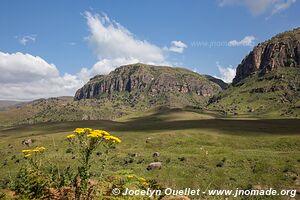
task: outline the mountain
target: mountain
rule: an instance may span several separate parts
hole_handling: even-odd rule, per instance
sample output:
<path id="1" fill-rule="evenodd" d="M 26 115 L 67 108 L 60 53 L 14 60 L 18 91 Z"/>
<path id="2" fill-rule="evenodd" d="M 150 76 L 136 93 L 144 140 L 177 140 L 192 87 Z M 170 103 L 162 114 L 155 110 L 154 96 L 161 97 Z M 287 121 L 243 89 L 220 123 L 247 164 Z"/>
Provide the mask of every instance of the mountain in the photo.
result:
<path id="1" fill-rule="evenodd" d="M 219 110 L 230 115 L 252 116 L 269 117 L 300 117 L 300 27 L 293 30 L 278 34 L 269 40 L 257 45 L 242 61 L 241 64 L 238 65 L 236 75 L 231 86 L 226 90 L 210 99 L 208 109 Z"/>
<path id="2" fill-rule="evenodd" d="M 166 109 L 191 107 L 196 108 L 203 108 L 207 103 L 210 97 L 216 94 L 227 86 L 223 81 L 210 77 L 203 76 L 186 69 L 161 66 L 156 66 L 141 64 L 133 64 L 119 67 L 108 75 L 98 75 L 89 80 L 90 81 L 77 91 L 74 97 L 60 97 L 45 99 L 40 99 L 17 106 L 12 106 L 8 109 L 0 112 L 0 126 L 8 126 L 22 124 L 30 124 L 44 122 L 70 121 L 85 120 L 114 119 L 128 115 L 146 111 L 151 109 L 159 112 Z"/>
<path id="3" fill-rule="evenodd" d="M 0 100 L 0 112 L 2 110 L 6 110 L 7 109 L 11 106 L 18 105 L 18 104 L 22 104 L 24 102 L 18 101 L 14 101 Z"/>
<path id="4" fill-rule="evenodd" d="M 155 66 L 138 63 L 136 64 L 126 65 L 118 68 L 107 75 L 97 75 L 75 93 L 75 100 L 90 99 L 97 99 L 101 101 L 109 101 L 116 105 L 121 104 L 125 106 L 130 107 L 136 110 L 147 109 L 158 106 L 179 107 L 193 106 L 194 107 L 201 107 L 205 106 L 209 98 L 223 89 L 227 85 L 222 81 L 212 77 L 208 78 L 197 73 L 181 68 L 176 68 L 164 66 Z"/>
<path id="5" fill-rule="evenodd" d="M 271 39 L 263 43 L 259 44 L 245 57 L 241 63 L 237 68 L 236 76 L 233 81 L 235 85 L 245 78 L 253 74 L 258 73 L 261 75 L 264 75 L 269 72 L 277 69 L 281 67 L 293 67 L 300 68 L 300 27 L 291 31 L 288 31 L 277 35 Z"/>

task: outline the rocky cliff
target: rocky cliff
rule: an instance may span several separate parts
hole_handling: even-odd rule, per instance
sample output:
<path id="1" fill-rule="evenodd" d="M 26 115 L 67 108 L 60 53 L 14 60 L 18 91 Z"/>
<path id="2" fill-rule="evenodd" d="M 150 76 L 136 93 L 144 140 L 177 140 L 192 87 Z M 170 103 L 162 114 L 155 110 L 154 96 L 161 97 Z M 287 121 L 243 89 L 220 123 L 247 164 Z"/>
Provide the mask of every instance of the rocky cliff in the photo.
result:
<path id="1" fill-rule="evenodd" d="M 93 78 L 85 85 L 76 92 L 75 96 L 75 100 L 88 99 L 104 99 L 102 98 L 116 99 L 116 96 L 125 95 L 130 95 L 132 99 L 134 99 L 136 104 L 140 100 L 148 100 L 152 102 L 156 100 L 160 97 L 165 97 L 165 100 L 172 102 L 173 98 L 186 95 L 192 97 L 194 102 L 211 96 L 219 92 L 224 86 L 224 82 L 220 82 L 220 80 L 212 80 L 186 69 L 161 66 L 156 66 L 141 64 L 134 64 L 130 65 L 122 66 L 107 75 L 98 75 Z M 186 101 L 186 99 L 181 99 L 181 101 Z M 223 85 L 219 86 L 218 82 Z"/>
<path id="2" fill-rule="evenodd" d="M 277 35 L 269 40 L 256 46 L 242 61 L 237 70 L 236 76 L 233 81 L 233 85 L 219 94 L 211 98 L 209 102 L 208 109 L 218 110 L 227 115 L 235 115 L 258 117 L 269 117 L 273 118 L 286 117 L 300 118 L 300 27 Z"/>
<path id="3" fill-rule="evenodd" d="M 300 28 L 299 28 L 279 34 L 267 41 L 263 43 L 259 44 L 245 57 L 241 63 L 237 68 L 236 76 L 233 81 L 234 86 L 240 82 L 240 81 L 249 76 L 256 73 L 263 75 L 271 71 L 280 67 L 300 67 Z"/>

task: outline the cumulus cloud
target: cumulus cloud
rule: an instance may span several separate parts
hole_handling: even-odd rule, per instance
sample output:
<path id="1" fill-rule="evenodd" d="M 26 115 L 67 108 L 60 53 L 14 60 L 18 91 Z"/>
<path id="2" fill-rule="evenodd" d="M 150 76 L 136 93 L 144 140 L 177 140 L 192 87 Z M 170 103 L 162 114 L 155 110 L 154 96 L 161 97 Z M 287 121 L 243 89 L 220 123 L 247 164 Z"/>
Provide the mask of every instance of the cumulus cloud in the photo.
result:
<path id="1" fill-rule="evenodd" d="M 83 85 L 83 81 L 78 79 L 77 76 L 71 75 L 66 73 L 62 76 L 60 75 L 58 70 L 54 64 L 49 64 L 43 59 L 37 56 L 33 56 L 29 54 L 17 53 L 12 54 L 0 52 L 0 98 L 10 100 L 8 99 L 30 100 L 40 98 L 56 96 L 69 95 L 74 95 L 75 90 Z"/>
<path id="2" fill-rule="evenodd" d="M 253 15 L 259 15 L 268 12 L 274 14 L 281 11 L 288 9 L 292 4 L 296 2 L 296 0 L 220 0 L 219 2 L 219 6 L 223 7 L 224 6 L 233 5 L 237 5 L 246 6 L 250 11 Z"/>
<path id="3" fill-rule="evenodd" d="M 254 46 L 254 42 L 255 38 L 254 36 L 245 36 L 242 40 L 238 41 L 236 40 L 232 40 L 228 42 L 228 46 L 234 47 L 239 46 Z"/>
<path id="4" fill-rule="evenodd" d="M 103 59 L 94 64 L 90 69 L 85 67 L 81 69 L 82 70 L 78 73 L 78 77 L 85 82 L 87 82 L 91 77 L 96 75 L 99 74 L 107 74 L 112 71 L 116 68 L 122 65 L 125 65 L 134 63 L 138 63 L 139 61 L 138 59 L 130 58 L 117 58 L 113 59 Z"/>
<path id="5" fill-rule="evenodd" d="M 27 35 L 23 36 L 20 37 L 18 35 L 16 38 L 18 39 L 19 43 L 25 46 L 26 44 L 27 46 L 27 43 L 31 42 L 35 42 L 36 40 L 36 36 L 34 35 Z"/>
<path id="6" fill-rule="evenodd" d="M 225 82 L 227 83 L 231 83 L 236 74 L 236 70 L 235 68 L 231 66 L 227 67 L 224 67 L 219 64 L 219 62 L 216 62 L 219 72 L 220 75 L 218 76 L 214 76 L 217 78 L 221 79 Z"/>
<path id="7" fill-rule="evenodd" d="M 145 40 L 141 40 L 139 39 L 127 29 L 115 21 L 110 19 L 107 15 L 103 14 L 102 15 L 94 14 L 89 12 L 85 12 L 84 16 L 85 16 L 90 33 L 90 34 L 86 39 L 90 45 L 93 49 L 98 59 L 97 63 L 96 63 L 90 68 L 83 68 L 78 75 L 84 80 L 87 80 L 91 77 L 97 74 L 108 74 L 108 73 L 121 65 L 123 65 L 141 62 L 141 63 L 154 64 L 168 64 L 163 49 Z"/>
<path id="8" fill-rule="evenodd" d="M 171 45 L 168 49 L 169 51 L 177 53 L 183 53 L 184 49 L 187 48 L 187 45 L 181 41 L 173 41 L 172 40 Z"/>

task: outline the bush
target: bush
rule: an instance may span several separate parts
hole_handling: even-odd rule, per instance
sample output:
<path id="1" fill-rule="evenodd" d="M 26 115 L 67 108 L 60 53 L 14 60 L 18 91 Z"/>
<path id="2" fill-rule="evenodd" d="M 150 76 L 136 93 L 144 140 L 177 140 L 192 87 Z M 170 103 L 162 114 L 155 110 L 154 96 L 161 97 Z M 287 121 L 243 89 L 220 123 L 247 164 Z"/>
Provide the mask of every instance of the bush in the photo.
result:
<path id="1" fill-rule="evenodd" d="M 45 194 L 45 190 L 48 185 L 48 181 L 46 177 L 40 172 L 36 170 L 30 168 L 24 167 L 22 167 L 18 173 L 16 179 L 12 182 L 10 186 L 12 190 L 14 190 L 16 193 L 29 199 L 39 198 L 41 197 Z"/>

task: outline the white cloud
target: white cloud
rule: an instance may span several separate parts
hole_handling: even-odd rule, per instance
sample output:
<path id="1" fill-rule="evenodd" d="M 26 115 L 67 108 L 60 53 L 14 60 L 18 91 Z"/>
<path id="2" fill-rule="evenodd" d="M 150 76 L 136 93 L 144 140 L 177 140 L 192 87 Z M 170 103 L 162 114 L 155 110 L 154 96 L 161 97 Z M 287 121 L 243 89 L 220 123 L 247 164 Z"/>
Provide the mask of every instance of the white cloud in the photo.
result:
<path id="1" fill-rule="evenodd" d="M 144 40 L 138 39 L 128 30 L 116 22 L 109 19 L 106 15 L 101 16 L 85 12 L 85 16 L 90 32 L 89 36 L 85 38 L 93 48 L 98 60 L 91 68 L 84 67 L 75 75 L 66 74 L 62 76 L 54 64 L 50 64 L 41 58 L 29 54 L 17 53 L 4 53 L 0 52 L 0 99 L 32 99 L 65 95 L 74 95 L 75 91 L 79 88 L 92 77 L 98 74 L 108 74 L 109 72 L 122 65 L 136 63 L 138 62 L 157 65 L 170 65 L 166 59 L 166 51 L 159 47 Z M 186 45 L 180 41 L 173 41 L 173 51 L 182 52 Z M 25 46 L 30 41 L 34 41 L 34 39 L 25 38 L 23 42 Z M 69 45 L 75 45 L 73 42 Z"/>
<path id="2" fill-rule="evenodd" d="M 232 40 L 228 42 L 228 46 L 234 47 L 237 46 L 254 46 L 254 42 L 255 38 L 254 36 L 247 36 L 245 37 L 241 40 L 240 41 L 234 40 Z"/>
<path id="3" fill-rule="evenodd" d="M 50 64 L 41 58 L 37 56 L 33 56 L 29 54 L 17 53 L 12 54 L 0 52 L 0 99 L 9 99 L 30 100 L 40 98 L 57 96 L 68 95 L 74 95 L 75 90 L 83 85 L 83 81 L 79 80 L 76 76 L 68 74 L 67 73 L 62 76 L 61 77 L 58 70 L 54 64 Z"/>
<path id="4" fill-rule="evenodd" d="M 169 51 L 177 53 L 183 53 L 184 49 L 187 48 L 187 45 L 181 41 L 173 41 L 172 40 L 171 45 L 168 49 Z"/>
<path id="5" fill-rule="evenodd" d="M 236 74 L 236 70 L 235 68 L 231 66 L 227 67 L 224 67 L 219 64 L 219 62 L 216 62 L 219 72 L 220 76 L 214 76 L 217 78 L 221 79 L 225 82 L 227 83 L 231 83 Z"/>
<path id="6" fill-rule="evenodd" d="M 233 5 L 239 5 L 246 6 L 250 11 L 253 15 L 259 15 L 268 12 L 272 12 L 272 14 L 288 9 L 292 4 L 296 2 L 296 0 L 220 0 L 219 2 L 219 6 L 224 7 L 222 6 Z"/>
<path id="7" fill-rule="evenodd" d="M 85 82 L 86 82 L 92 77 L 98 74 L 107 74 L 112 71 L 116 68 L 122 65 L 125 65 L 139 62 L 139 60 L 132 58 L 127 59 L 125 58 L 117 58 L 113 59 L 103 59 L 94 64 L 92 68 L 88 69 L 89 68 L 82 68 L 80 72 L 78 73 L 78 77 Z"/>
<path id="8" fill-rule="evenodd" d="M 18 39 L 19 43 L 25 46 L 26 44 L 27 46 L 27 43 L 31 42 L 35 42 L 36 40 L 36 36 L 34 35 L 28 35 L 20 37 L 15 37 Z"/>
<path id="9" fill-rule="evenodd" d="M 90 69 L 86 68 L 82 68 L 78 76 L 82 79 L 86 81 L 93 76 L 99 74 L 107 74 L 111 71 L 120 66 L 123 65 L 141 62 L 141 63 L 154 64 L 158 65 L 163 64 L 168 64 L 163 49 L 145 40 L 141 40 L 137 38 L 127 29 L 115 21 L 110 19 L 107 15 L 94 15 L 89 12 L 85 12 L 85 16 L 89 28 L 90 34 L 86 39 L 89 43 L 93 49 L 98 59 L 97 63 L 94 64 Z"/>
<path id="10" fill-rule="evenodd" d="M 162 49 L 144 40 L 140 40 L 135 37 L 131 32 L 116 22 L 111 20 L 107 16 L 93 15 L 89 12 L 85 12 L 85 16 L 90 30 L 91 35 L 86 38 L 93 47 L 98 58 L 99 59 L 104 59 L 127 58 L 135 58 L 144 62 L 156 62 L 160 63 L 165 61 Z"/>
<path id="11" fill-rule="evenodd" d="M 296 0 L 288 0 L 286 1 L 282 1 L 275 4 L 272 11 L 272 15 L 276 13 L 280 12 L 289 8 L 292 4 L 296 2 Z"/>

